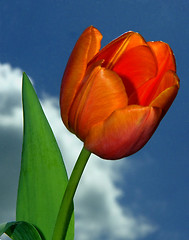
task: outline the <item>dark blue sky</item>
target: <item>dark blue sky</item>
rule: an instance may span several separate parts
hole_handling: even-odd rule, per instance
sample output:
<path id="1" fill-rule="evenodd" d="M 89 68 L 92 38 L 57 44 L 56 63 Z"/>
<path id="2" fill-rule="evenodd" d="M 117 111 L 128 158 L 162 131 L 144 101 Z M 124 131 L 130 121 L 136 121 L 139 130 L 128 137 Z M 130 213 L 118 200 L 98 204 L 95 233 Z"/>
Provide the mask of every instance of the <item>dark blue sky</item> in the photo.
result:
<path id="1" fill-rule="evenodd" d="M 169 43 L 176 57 L 177 73 L 181 81 L 181 87 L 178 95 L 174 103 L 150 141 L 141 151 L 133 156 L 132 160 L 136 170 L 125 173 L 126 185 L 121 184 L 126 193 L 120 200 L 122 204 L 129 206 L 134 213 L 145 215 L 160 226 L 160 230 L 145 240 L 160 240 L 164 239 L 179 240 L 188 240 L 189 232 L 188 224 L 189 220 L 189 190 L 188 186 L 189 178 L 189 158 L 188 149 L 189 115 L 188 91 L 189 87 L 188 73 L 189 65 L 189 56 L 188 52 L 189 32 L 188 26 L 189 18 L 189 2 L 185 0 L 168 0 L 164 1 L 146 0 L 89 0 L 63 0 L 30 1 L 24 0 L 8 0 L 0 2 L 0 63 L 9 63 L 14 67 L 19 67 L 34 79 L 36 89 L 39 95 L 45 92 L 58 97 L 63 72 L 71 51 L 76 41 L 84 29 L 90 25 L 97 27 L 103 35 L 102 46 L 128 30 L 139 32 L 148 41 L 156 41 L 160 40 Z"/>

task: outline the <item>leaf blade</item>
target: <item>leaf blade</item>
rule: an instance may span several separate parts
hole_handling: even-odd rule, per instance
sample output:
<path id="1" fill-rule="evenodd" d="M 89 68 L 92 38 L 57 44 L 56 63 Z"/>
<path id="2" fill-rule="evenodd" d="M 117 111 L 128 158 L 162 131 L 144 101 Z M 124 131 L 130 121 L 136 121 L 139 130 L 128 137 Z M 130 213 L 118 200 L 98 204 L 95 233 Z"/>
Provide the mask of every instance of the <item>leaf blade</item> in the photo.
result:
<path id="1" fill-rule="evenodd" d="M 26 222 L 7 222 L 9 223 L 0 224 L 0 236 L 4 233 L 6 233 L 11 239 L 16 240 L 36 240 L 40 240 L 42 239 L 39 233 L 36 228 L 32 225 Z"/>
<path id="2" fill-rule="evenodd" d="M 26 221 L 36 226 L 43 234 L 45 239 L 50 240 L 52 237 L 53 232 L 60 205 L 68 180 L 66 171 L 61 154 L 51 129 L 43 111 L 37 96 L 29 79 L 25 73 L 23 75 L 23 83 L 22 94 L 24 117 L 24 132 L 22 157 L 17 202 L 16 219 L 19 221 Z M 72 220 L 70 223 L 70 227 L 66 239 L 72 240 L 74 233 L 74 221 L 72 216 Z"/>

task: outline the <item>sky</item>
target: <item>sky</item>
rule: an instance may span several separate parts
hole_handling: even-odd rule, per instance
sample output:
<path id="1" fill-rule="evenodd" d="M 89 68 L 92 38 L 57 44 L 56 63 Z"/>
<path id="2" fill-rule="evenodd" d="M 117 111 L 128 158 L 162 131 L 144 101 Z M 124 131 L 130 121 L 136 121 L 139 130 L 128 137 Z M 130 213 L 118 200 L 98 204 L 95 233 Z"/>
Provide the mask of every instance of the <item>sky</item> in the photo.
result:
<path id="1" fill-rule="evenodd" d="M 15 214 L 16 198 L 22 147 L 22 116 L 21 93 L 22 72 L 24 71 L 31 78 L 61 150 L 69 175 L 83 144 L 73 135 L 66 130 L 61 121 L 58 102 L 61 80 L 67 61 L 76 41 L 85 28 L 92 25 L 98 28 L 103 35 L 102 46 L 123 33 L 130 30 L 138 32 L 148 41 L 155 41 L 162 40 L 170 45 L 176 57 L 177 71 L 181 84 L 178 96 L 150 140 L 143 149 L 131 156 L 117 161 L 106 161 L 94 155 L 90 158 L 76 193 L 75 202 L 76 220 L 75 224 L 77 240 L 160 240 L 164 239 L 179 240 L 188 240 L 189 232 L 189 190 L 188 186 L 189 178 L 189 163 L 188 144 L 189 120 L 188 91 L 189 87 L 188 74 L 188 52 L 189 32 L 188 28 L 189 16 L 189 2 L 185 0 L 169 0 L 165 1 L 145 0 L 89 0 L 48 0 L 44 1 L 18 0 L 0 1 L 0 190 L 0 223 L 15 220 Z"/>

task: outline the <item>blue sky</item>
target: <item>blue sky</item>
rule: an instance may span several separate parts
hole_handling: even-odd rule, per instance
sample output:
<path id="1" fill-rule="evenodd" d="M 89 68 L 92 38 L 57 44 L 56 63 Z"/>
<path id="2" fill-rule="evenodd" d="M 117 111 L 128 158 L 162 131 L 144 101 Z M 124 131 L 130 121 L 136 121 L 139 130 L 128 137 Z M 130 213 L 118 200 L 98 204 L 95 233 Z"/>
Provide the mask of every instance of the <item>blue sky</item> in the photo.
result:
<path id="1" fill-rule="evenodd" d="M 114 162 L 105 161 L 97 159 L 93 156 L 80 185 L 81 189 L 76 198 L 76 206 L 81 210 L 78 210 L 77 229 L 79 240 L 83 240 L 91 235 L 91 231 L 96 232 L 92 238 L 87 239 L 106 240 L 136 239 L 157 240 L 163 239 L 180 240 L 188 240 L 189 230 L 188 226 L 189 216 L 189 191 L 188 187 L 189 177 L 188 171 L 189 167 L 188 141 L 189 123 L 188 91 L 189 87 L 188 74 L 188 63 L 189 56 L 188 52 L 189 32 L 188 28 L 189 16 L 189 2 L 185 0 L 174 1 L 136 0 L 100 0 L 78 0 L 57 0 L 35 1 L 19 0 L 11 1 L 0 1 L 0 100 L 0 152 L 1 156 L 0 165 L 0 186 L 2 190 L 2 196 L 0 200 L 0 222 L 14 219 L 14 212 L 20 160 L 22 135 L 20 95 L 21 72 L 25 71 L 32 79 L 38 94 L 51 121 L 60 145 L 68 144 L 62 138 L 73 138 L 67 133 L 60 135 L 60 131 L 57 126 L 61 127 L 61 122 L 56 126 L 53 120 L 60 121 L 58 113 L 58 98 L 62 75 L 70 53 L 76 41 L 84 29 L 90 25 L 97 27 L 103 35 L 102 46 L 128 30 L 139 32 L 148 41 L 156 41 L 160 40 L 169 43 L 176 57 L 177 73 L 181 81 L 181 87 L 175 101 L 150 141 L 142 150 L 129 158 Z M 96 221 L 104 223 L 104 231 L 90 219 L 85 207 L 94 214 L 101 206 L 107 215 L 96 215 Z M 87 170 L 91 174 L 95 168 L 100 175 L 94 173 L 94 180 L 91 184 L 94 188 L 95 204 L 89 196 L 90 192 L 90 180 L 87 176 Z M 70 170 L 73 163 L 65 149 L 69 146 L 62 147 L 68 160 L 67 165 Z M 81 144 L 74 138 L 70 141 L 79 151 Z M 86 225 L 90 221 L 96 226 L 95 231 Z M 129 223 L 129 232 L 125 230 L 127 219 Z M 111 222 L 109 218 L 113 219 L 116 215 L 119 219 Z M 107 231 L 113 234 L 111 239 Z M 104 206 L 110 206 L 111 210 L 107 207 L 107 212 Z M 115 232 L 119 229 L 119 234 Z"/>

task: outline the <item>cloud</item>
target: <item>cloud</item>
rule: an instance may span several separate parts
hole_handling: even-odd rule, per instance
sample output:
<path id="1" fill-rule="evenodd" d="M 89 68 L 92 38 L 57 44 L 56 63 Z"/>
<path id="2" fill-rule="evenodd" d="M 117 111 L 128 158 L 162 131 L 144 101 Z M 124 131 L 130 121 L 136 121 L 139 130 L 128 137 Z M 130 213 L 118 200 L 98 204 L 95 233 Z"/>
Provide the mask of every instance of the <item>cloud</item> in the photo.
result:
<path id="1" fill-rule="evenodd" d="M 112 161 L 106 161 L 92 155 L 86 167 L 78 188 L 75 199 L 76 221 L 76 235 L 78 240 L 96 239 L 111 240 L 133 240 L 143 238 L 156 230 L 156 227 L 149 222 L 144 216 L 134 216 L 131 210 L 126 206 L 121 205 L 119 199 L 124 193 L 118 185 L 123 179 L 123 173 L 122 169 L 128 170 L 129 167 L 128 160 Z M 0 91 L 0 148 L 1 160 L 0 164 L 1 174 L 0 180 L 2 193 L 1 199 L 0 210 L 1 214 L 0 218 L 0 222 L 11 221 L 15 216 L 16 193 L 19 173 L 22 139 L 22 120 L 21 97 L 21 81 L 22 73 L 21 69 L 14 69 L 8 64 L 0 64 L 0 82 L 1 86 Z M 69 133 L 63 125 L 60 117 L 58 103 L 58 98 L 54 98 L 44 93 L 41 101 L 46 115 L 49 121 L 63 155 L 69 175 L 71 171 L 82 147 L 82 143 L 73 134 Z"/>

